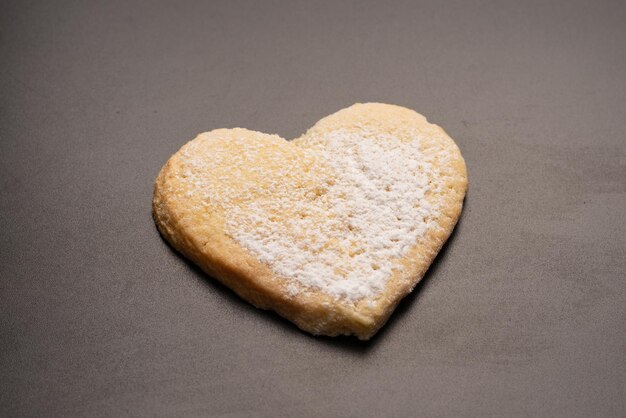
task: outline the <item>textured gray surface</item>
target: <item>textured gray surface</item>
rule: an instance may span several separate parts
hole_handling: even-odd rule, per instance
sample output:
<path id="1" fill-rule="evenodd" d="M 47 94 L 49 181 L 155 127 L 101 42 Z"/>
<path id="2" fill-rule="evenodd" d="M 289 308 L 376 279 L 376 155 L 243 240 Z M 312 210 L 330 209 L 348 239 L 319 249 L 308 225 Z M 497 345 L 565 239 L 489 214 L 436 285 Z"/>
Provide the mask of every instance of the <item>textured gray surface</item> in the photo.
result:
<path id="1" fill-rule="evenodd" d="M 0 16 L 0 416 L 201 416 L 205 415 L 324 416 L 626 416 L 626 378 L 626 217 L 626 2 L 470 2 L 432 3 L 292 2 L 44 2 L 1 1 Z M 167 158 L 196 133 L 214 128 L 240 126 L 295 138 L 321 117 L 359 101 L 382 101 L 414 108 L 445 128 L 460 146 L 470 169 L 470 191 L 460 226 L 417 292 L 407 298 L 378 337 L 366 345 L 351 339 L 312 338 L 274 315 L 255 310 L 180 258 L 160 239 L 150 216 L 152 181 Z"/>

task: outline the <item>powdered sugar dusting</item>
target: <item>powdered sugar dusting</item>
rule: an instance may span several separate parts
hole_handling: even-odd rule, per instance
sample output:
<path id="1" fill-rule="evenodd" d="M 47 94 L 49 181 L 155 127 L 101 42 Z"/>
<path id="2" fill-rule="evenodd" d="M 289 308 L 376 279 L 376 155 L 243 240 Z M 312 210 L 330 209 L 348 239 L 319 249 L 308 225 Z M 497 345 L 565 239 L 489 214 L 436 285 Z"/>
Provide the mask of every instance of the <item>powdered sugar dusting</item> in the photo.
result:
<path id="1" fill-rule="evenodd" d="M 440 191 L 440 177 L 437 166 L 444 154 L 432 149 L 424 153 L 420 136 L 405 140 L 389 135 L 376 134 L 365 129 L 356 131 L 337 130 L 326 134 L 317 141 L 314 137 L 306 148 L 284 143 L 282 139 L 255 141 L 234 136 L 228 139 L 229 149 L 238 149 L 237 153 L 226 150 L 203 155 L 201 141 L 184 149 L 186 192 L 191 193 L 197 202 L 207 208 L 219 207 L 226 216 L 226 233 L 287 280 L 286 291 L 292 295 L 312 289 L 321 290 L 333 297 L 356 301 L 363 298 L 372 298 L 382 291 L 393 272 L 401 267 L 397 261 L 431 229 L 439 227 L 434 221 L 440 210 L 432 196 Z"/>

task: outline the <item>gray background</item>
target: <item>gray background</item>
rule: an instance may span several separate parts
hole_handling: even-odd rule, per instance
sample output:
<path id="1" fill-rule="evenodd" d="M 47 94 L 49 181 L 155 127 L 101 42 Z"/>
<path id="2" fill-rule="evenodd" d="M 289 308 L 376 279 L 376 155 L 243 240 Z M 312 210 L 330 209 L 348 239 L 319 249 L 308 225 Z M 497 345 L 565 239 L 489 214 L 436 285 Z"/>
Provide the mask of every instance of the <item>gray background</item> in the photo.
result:
<path id="1" fill-rule="evenodd" d="M 53 2 L 1 1 L 0 10 L 0 416 L 332 416 L 626 416 L 626 378 L 626 241 L 626 2 L 618 2 L 353 2 Z M 460 225 L 422 284 L 405 300 L 380 334 L 368 344 L 349 338 L 313 338 L 271 313 L 257 311 L 175 254 L 160 238 L 150 216 L 152 182 L 167 158 L 196 133 L 214 128 L 240 126 L 295 138 L 320 118 L 355 102 L 382 101 L 414 108 L 445 128 L 460 146 L 469 166 L 470 190 Z"/>

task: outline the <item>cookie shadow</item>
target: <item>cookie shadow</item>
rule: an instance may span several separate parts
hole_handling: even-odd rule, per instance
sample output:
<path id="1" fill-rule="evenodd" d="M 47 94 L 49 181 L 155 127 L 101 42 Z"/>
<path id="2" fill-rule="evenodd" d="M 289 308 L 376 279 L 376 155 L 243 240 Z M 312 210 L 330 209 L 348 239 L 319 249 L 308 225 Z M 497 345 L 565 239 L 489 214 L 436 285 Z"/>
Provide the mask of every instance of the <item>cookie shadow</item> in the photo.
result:
<path id="1" fill-rule="evenodd" d="M 342 336 L 332 337 L 312 335 L 300 329 L 293 323 L 274 312 L 269 310 L 260 310 L 241 298 L 218 280 L 204 272 L 201 268 L 183 256 L 169 244 L 161 234 L 159 235 L 170 251 L 176 254 L 201 281 L 211 288 L 212 292 L 216 293 L 228 301 L 247 311 L 259 313 L 259 317 L 289 332 L 295 332 L 311 340 L 334 349 L 350 352 L 359 355 L 367 355 L 384 340 L 386 335 L 394 329 L 397 324 L 407 313 L 416 302 L 429 283 L 432 276 L 436 275 L 441 264 L 447 256 L 448 249 L 452 246 L 455 238 L 462 226 L 463 215 L 462 214 L 448 239 L 441 249 L 424 276 L 409 295 L 402 299 L 384 326 L 369 340 L 363 341 L 351 336 Z M 467 195 L 464 202 L 467 206 Z"/>

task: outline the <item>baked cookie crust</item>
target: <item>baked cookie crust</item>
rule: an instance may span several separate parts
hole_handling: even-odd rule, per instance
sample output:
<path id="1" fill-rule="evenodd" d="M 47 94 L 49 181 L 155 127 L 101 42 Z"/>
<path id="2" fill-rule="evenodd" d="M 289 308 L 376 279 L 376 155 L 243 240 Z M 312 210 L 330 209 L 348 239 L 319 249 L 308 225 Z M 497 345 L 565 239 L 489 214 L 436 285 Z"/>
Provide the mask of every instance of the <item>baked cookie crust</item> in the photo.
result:
<path id="1" fill-rule="evenodd" d="M 257 308 L 273 310 L 306 331 L 316 335 L 354 335 L 363 340 L 371 338 L 385 323 L 402 298 L 410 293 L 423 276 L 452 231 L 461 213 L 467 186 L 467 175 L 465 163 L 456 144 L 439 126 L 429 123 L 422 115 L 403 107 L 377 103 L 353 105 L 321 120 L 302 136 L 288 142 L 277 136 L 241 129 L 220 129 L 200 134 L 174 154 L 160 171 L 155 183 L 153 198 L 153 216 L 159 231 L 175 249 Z M 353 136 L 366 131 L 373 141 L 384 141 L 389 136 L 407 142 L 411 137 L 420 136 L 420 153 L 437 155 L 430 160 L 438 187 L 437 192 L 425 197 L 436 203 L 438 210 L 428 218 L 428 227 L 418 240 L 392 261 L 394 266 L 385 282 L 384 288 L 371 296 L 357 298 L 339 297 L 326 289 L 302 284 L 276 272 L 276 267 L 260 258 L 258 253 L 242 244 L 242 240 L 233 235 L 232 214 L 229 204 L 240 205 L 240 201 L 264 197 L 272 187 L 290 187 L 308 193 L 324 187 L 332 181 L 333 171 L 315 159 L 316 152 L 327 147 L 335 132 Z M 279 184 L 271 177 L 288 161 L 296 161 L 301 167 L 301 171 L 282 177 Z M 242 153 L 242 142 L 250 155 L 245 162 L 248 167 L 235 166 Z M 220 187 L 229 187 L 228 204 L 223 203 L 225 194 L 219 191 Z M 203 193 L 195 193 L 194 187 L 212 189 Z M 296 216 L 286 208 L 285 219 Z M 209 183 L 198 183 L 195 176 L 200 176 Z M 254 183 L 260 183 L 259 190 L 249 188 Z M 245 189 L 247 194 L 231 192 Z"/>

